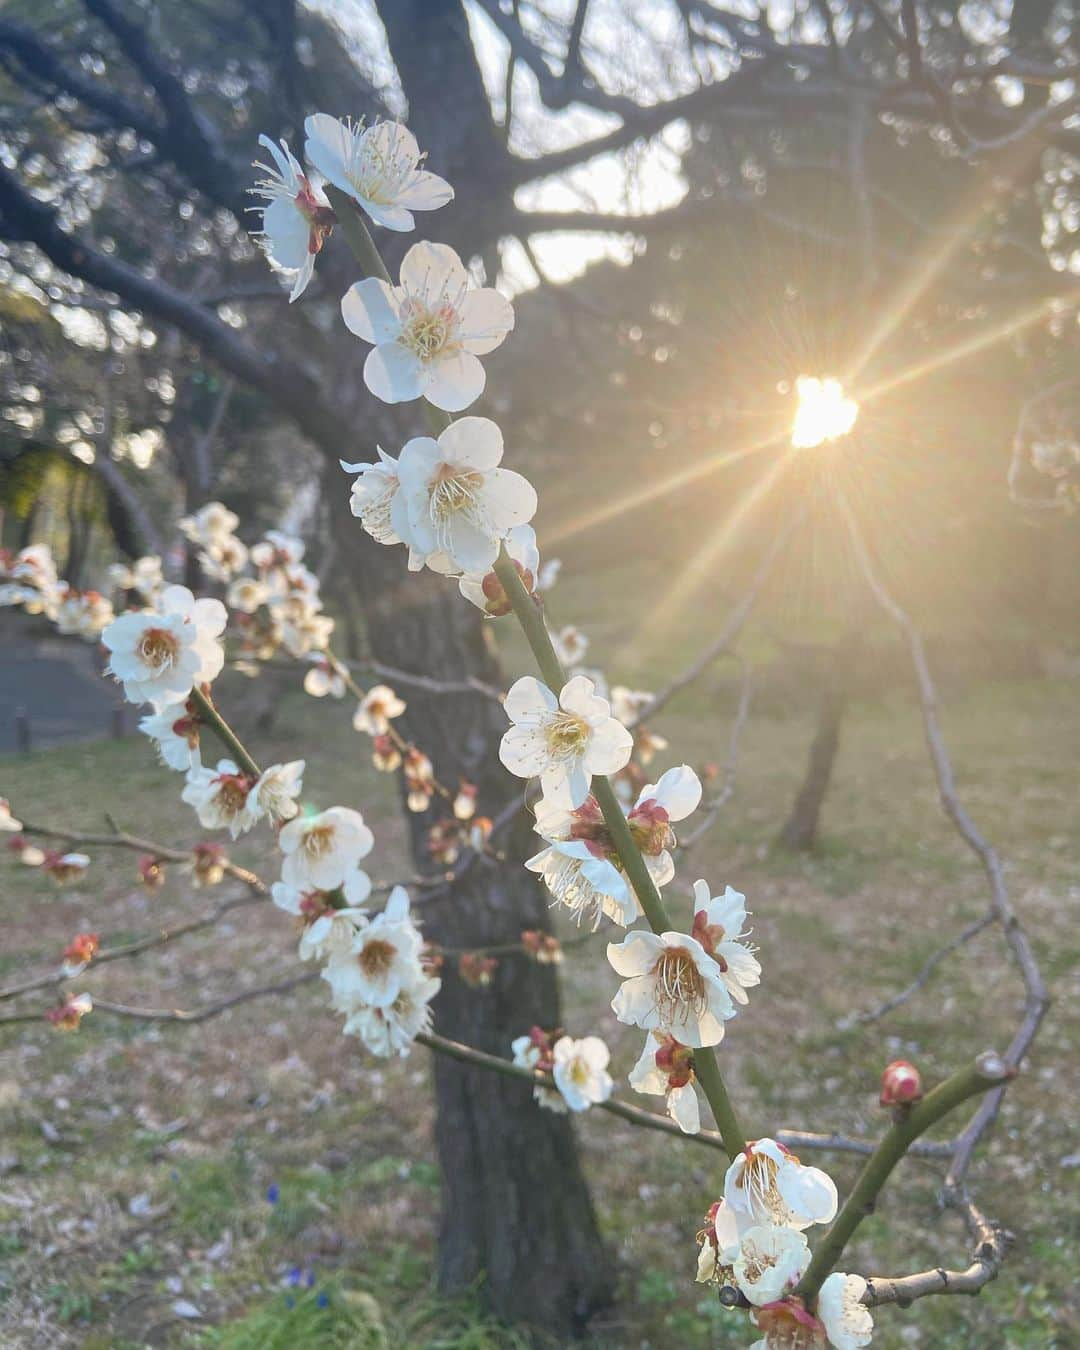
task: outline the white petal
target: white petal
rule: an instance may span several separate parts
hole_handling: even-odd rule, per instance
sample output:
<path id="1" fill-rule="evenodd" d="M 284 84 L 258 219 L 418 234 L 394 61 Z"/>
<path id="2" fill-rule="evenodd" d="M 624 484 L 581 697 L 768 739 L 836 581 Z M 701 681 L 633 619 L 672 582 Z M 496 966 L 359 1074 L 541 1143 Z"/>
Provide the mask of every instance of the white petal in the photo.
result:
<path id="1" fill-rule="evenodd" d="M 439 176 L 428 171 L 420 170 L 412 182 L 405 186 L 399 194 L 401 204 L 413 210 L 430 210 L 437 209 L 454 199 L 454 191 L 451 185 Z"/>
<path id="2" fill-rule="evenodd" d="M 473 415 L 457 419 L 439 435 L 438 444 L 443 459 L 451 463 L 479 470 L 490 470 L 495 468 L 502 459 L 504 447 L 502 432 L 496 423 L 490 419 Z"/>
<path id="3" fill-rule="evenodd" d="M 609 962 L 617 973 L 625 978 L 633 978 L 644 974 L 651 969 L 664 945 L 661 939 L 657 935 L 642 931 L 629 933 L 621 943 L 610 943 L 607 948 L 607 955 Z"/>
<path id="4" fill-rule="evenodd" d="M 691 1082 L 681 1087 L 674 1088 L 667 1094 L 667 1109 L 669 1114 L 685 1134 L 697 1134 L 700 1130 L 700 1110 L 696 1092 Z"/>
<path id="5" fill-rule="evenodd" d="M 522 475 L 512 470 L 498 468 L 491 471 L 486 475 L 483 490 L 483 501 L 494 524 L 501 536 L 505 535 L 510 529 L 527 522 L 534 516 L 538 504 L 536 490 Z"/>
<path id="6" fill-rule="evenodd" d="M 341 301 L 341 309 L 343 320 L 348 329 L 363 340 L 376 345 L 393 341 L 401 331 L 401 321 L 393 289 L 382 280 L 375 278 L 368 278 L 351 286 Z"/>
<path id="7" fill-rule="evenodd" d="M 428 371 L 416 355 L 401 344 L 388 342 L 371 349 L 364 366 L 364 380 L 371 393 L 384 402 L 391 404 L 410 401 L 424 393 L 428 383 Z"/>
<path id="8" fill-rule="evenodd" d="M 463 302 L 458 337 L 468 351 L 477 355 L 486 354 L 498 347 L 514 326 L 514 313 L 512 305 L 496 289 L 482 288 L 468 292 Z"/>
<path id="9" fill-rule="evenodd" d="M 468 274 L 457 253 L 448 245 L 423 241 L 412 246 L 403 258 L 400 269 L 400 284 L 412 293 L 418 293 L 432 299 L 443 296 L 455 297 L 468 286 Z"/>
<path id="10" fill-rule="evenodd" d="M 666 771 L 655 785 L 647 785 L 639 796 L 639 803 L 653 798 L 668 814 L 669 820 L 678 821 L 687 817 L 699 806 L 702 794 L 702 785 L 696 772 L 689 765 L 681 765 Z"/>
<path id="11" fill-rule="evenodd" d="M 612 774 L 624 767 L 629 760 L 633 749 L 633 738 L 630 732 L 612 717 L 591 732 L 584 757 L 586 766 L 591 773 Z"/>
<path id="12" fill-rule="evenodd" d="M 484 390 L 486 378 L 483 368 L 477 357 L 467 351 L 446 352 L 431 362 L 428 368 L 428 386 L 424 392 L 429 401 L 437 407 L 448 412 L 460 411 L 474 402 Z"/>
<path id="13" fill-rule="evenodd" d="M 539 680 L 531 676 L 524 676 L 515 681 L 508 692 L 504 702 L 504 709 L 508 717 L 515 722 L 534 715 L 554 712 L 558 706 L 558 702 L 551 690 Z"/>

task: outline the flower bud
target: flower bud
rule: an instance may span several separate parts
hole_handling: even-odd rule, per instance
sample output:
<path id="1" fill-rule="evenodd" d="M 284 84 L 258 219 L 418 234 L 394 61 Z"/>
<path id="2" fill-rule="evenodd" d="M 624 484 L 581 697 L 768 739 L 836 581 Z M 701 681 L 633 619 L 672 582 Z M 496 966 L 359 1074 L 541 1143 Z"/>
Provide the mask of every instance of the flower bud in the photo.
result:
<path id="1" fill-rule="evenodd" d="M 882 1074 L 880 1102 L 881 1106 L 895 1106 L 908 1105 L 921 1099 L 923 1093 L 920 1073 L 914 1065 L 904 1060 L 897 1060 L 889 1064 Z"/>

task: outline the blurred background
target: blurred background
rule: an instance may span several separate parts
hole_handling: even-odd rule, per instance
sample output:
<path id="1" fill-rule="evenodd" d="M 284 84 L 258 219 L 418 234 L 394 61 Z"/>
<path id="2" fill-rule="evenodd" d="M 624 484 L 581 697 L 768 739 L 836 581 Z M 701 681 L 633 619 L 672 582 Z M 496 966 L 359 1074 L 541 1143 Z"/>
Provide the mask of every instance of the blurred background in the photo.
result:
<path id="1" fill-rule="evenodd" d="M 691 663 L 776 553 L 739 651 L 753 669 L 754 701 L 735 800 L 715 839 L 716 868 L 737 865 L 771 902 L 764 933 L 798 935 L 777 977 L 806 992 L 799 945 L 824 941 L 838 986 L 889 992 L 983 903 L 965 854 L 942 836 L 921 746 L 907 655 L 857 568 L 843 512 L 852 510 L 880 573 L 927 637 L 974 805 L 1013 861 L 1045 946 L 1068 969 L 1064 899 L 1076 897 L 1075 738 L 1080 651 L 1079 123 L 1076 12 L 1068 0 L 738 0 L 7 0 L 0 11 L 0 545 L 47 543 L 73 586 L 104 587 L 108 564 L 159 553 L 171 578 L 208 585 L 176 522 L 212 499 L 237 511 L 249 542 L 267 527 L 302 534 L 348 654 L 367 653 L 377 577 L 359 552 L 339 464 L 414 435 L 416 410 L 375 410 L 360 377 L 365 349 L 341 328 L 338 304 L 356 271 L 339 239 L 325 248 L 309 291 L 291 308 L 250 231 L 258 134 L 300 142 L 305 114 L 407 117 L 434 169 L 454 183 L 456 200 L 404 238 L 379 236 L 391 269 L 415 237 L 441 238 L 516 302 L 516 330 L 490 359 L 482 412 L 500 421 L 510 462 L 538 486 L 541 554 L 564 562 L 551 614 L 587 631 L 590 663 L 633 687 L 656 688 Z M 284 1164 L 263 1135 L 265 1104 L 220 1120 L 189 1158 L 159 1131 L 187 1105 L 141 1126 L 163 1171 L 178 1170 L 177 1230 L 126 1280 L 162 1305 L 150 1344 L 187 1334 L 161 1289 L 197 1246 L 203 1279 L 224 1233 L 259 1252 L 237 1287 L 202 1299 L 223 1316 L 306 1256 L 378 1271 L 375 1282 L 417 1302 L 424 1275 L 374 1225 L 342 1221 L 332 1181 L 275 1230 L 257 1197 Z M 91 753 L 81 743 L 131 732 L 92 647 L 51 636 L 32 616 L 0 609 L 0 785 L 88 826 L 86 794 L 105 773 L 129 810 L 156 814 L 147 747 L 122 740 Z M 643 1155 L 668 1187 L 654 1228 L 620 1253 L 640 1274 L 604 1344 L 742 1344 L 680 1291 L 693 1254 L 682 1249 L 704 1174 L 678 1176 L 650 1145 Z M 882 1344 L 1063 1346 L 1077 1329 L 1060 1296 L 1059 1218 L 1050 1217 L 1023 1272 L 976 1323 L 949 1308 L 923 1332 L 886 1331 Z M 677 753 L 724 763 L 740 673 L 719 665 L 662 727 Z M 51 1299 L 38 1285 L 18 1309 L 19 1344 L 88 1344 L 103 1283 L 98 1270 Z M 982 950 L 945 998 L 963 1023 L 954 1043 L 938 1037 L 936 996 L 896 1029 L 895 1048 L 960 1052 L 1005 966 Z M 220 1042 L 226 1061 L 198 1067 L 192 1041 L 175 1043 L 176 1081 L 234 1081 L 219 1101 L 274 1099 L 281 1082 L 235 1085 L 262 1024 L 245 1013 Z M 845 999 L 835 994 L 799 1034 L 845 1089 L 863 1092 L 880 1050 L 835 1030 Z M 317 726 L 291 702 L 292 677 L 249 686 L 235 676 L 245 718 L 292 753 Z M 395 1139 L 413 1196 L 403 1231 L 426 1253 L 434 1225 L 424 1117 Z M 800 377 L 837 379 L 856 414 L 795 435 Z M 586 1139 L 604 1221 L 615 1230 L 637 1202 L 608 1171 L 599 1129 Z M 788 1116 L 806 1094 L 750 1064 L 742 1088 Z M 319 769 L 344 792 L 382 791 L 389 834 L 394 802 L 354 764 L 332 767 L 328 747 Z M 25 950 L 45 956 L 75 921 L 51 906 L 48 938 L 20 907 Z M 131 876 L 109 871 L 105 914 L 133 930 Z M 391 1175 L 360 1170 L 387 1220 L 401 1215 Z M 142 1099 L 111 1102 L 126 1119 L 152 1096 L 134 1040 L 127 1053 Z M 244 1220 L 191 1218 L 222 1186 Z M 141 1313 L 94 1344 L 144 1343 Z M 79 1072 L 51 1042 L 41 1084 Z M 301 1123 L 326 1065 L 279 1116 Z M 190 970 L 150 966 L 152 1001 Z M 36 1167 L 39 1106 L 27 1106 L 33 1139 L 15 1165 Z M 414 1091 L 396 1065 L 371 1093 Z M 882 950 L 915 929 L 911 966 Z M 849 930 L 853 909 L 878 923 L 876 939 Z M 1076 1150 L 1051 1124 L 1053 1166 Z M 101 1146 L 106 1097 L 83 1139 Z M 1032 1175 L 1018 1151 L 1010 1175 L 1020 1191 Z M 893 905 L 916 896 L 920 917 L 900 921 Z M 236 1130 L 262 1141 L 235 1162 Z M 10 1081 L 37 1074 L 33 1047 Z M 426 1321 L 400 1343 L 431 1344 Z M 1033 1340 L 1002 1328 L 1027 1316 Z M 920 1209 L 896 1239 L 923 1231 Z M 45 896 L 20 877 L 32 907 Z"/>

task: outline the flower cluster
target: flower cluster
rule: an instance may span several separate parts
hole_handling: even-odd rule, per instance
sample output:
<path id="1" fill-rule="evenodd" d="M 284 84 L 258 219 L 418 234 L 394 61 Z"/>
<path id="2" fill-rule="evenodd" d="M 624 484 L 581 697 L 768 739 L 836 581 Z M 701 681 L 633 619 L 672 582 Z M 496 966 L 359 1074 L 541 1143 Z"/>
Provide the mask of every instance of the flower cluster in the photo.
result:
<path id="1" fill-rule="evenodd" d="M 515 1039 L 511 1046 L 514 1065 L 551 1077 L 554 1081 L 554 1089 L 542 1081 L 534 1084 L 533 1095 L 538 1104 L 556 1113 L 581 1112 L 608 1099 L 613 1091 L 614 1083 L 608 1071 L 610 1053 L 605 1043 L 595 1035 L 575 1040 L 559 1030 L 549 1033 L 535 1025 L 527 1035 Z"/>
<path id="2" fill-rule="evenodd" d="M 734 1284 L 753 1309 L 752 1320 L 764 1337 L 756 1343 L 756 1350 L 817 1350 L 831 1345 L 836 1350 L 855 1350 L 870 1343 L 874 1322 L 862 1301 L 867 1284 L 858 1276 L 834 1273 L 823 1282 L 813 1310 L 794 1292 L 810 1261 L 810 1249 L 804 1233 L 810 1227 L 831 1222 L 837 1211 L 837 1189 L 829 1176 L 820 1169 L 803 1165 L 793 1153 L 771 1138 L 752 1141 L 730 1165 L 725 1176 L 723 1199 L 712 1206 L 699 1237 L 698 1281 L 726 1285 Z"/>

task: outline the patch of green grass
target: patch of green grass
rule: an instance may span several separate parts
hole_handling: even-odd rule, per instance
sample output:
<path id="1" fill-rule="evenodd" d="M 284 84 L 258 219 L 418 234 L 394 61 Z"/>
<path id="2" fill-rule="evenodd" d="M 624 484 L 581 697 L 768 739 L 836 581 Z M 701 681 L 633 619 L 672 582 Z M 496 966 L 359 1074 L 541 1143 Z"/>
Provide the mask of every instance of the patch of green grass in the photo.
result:
<path id="1" fill-rule="evenodd" d="M 484 1314 L 477 1299 L 446 1300 L 431 1296 L 396 1300 L 392 1314 L 367 1292 L 345 1288 L 333 1280 L 308 1290 L 284 1290 L 251 1307 L 242 1317 L 220 1328 L 199 1333 L 197 1343 L 215 1350 L 526 1350 L 535 1343 Z"/>
<path id="2" fill-rule="evenodd" d="M 176 1170 L 173 1194 L 175 1200 L 177 1220 L 183 1229 L 207 1241 L 212 1241 L 219 1237 L 226 1227 L 235 1227 L 246 1211 L 250 1211 L 257 1198 L 256 1184 L 249 1155 L 242 1142 L 238 1141 L 220 1158 L 199 1159 L 180 1163 Z"/>

